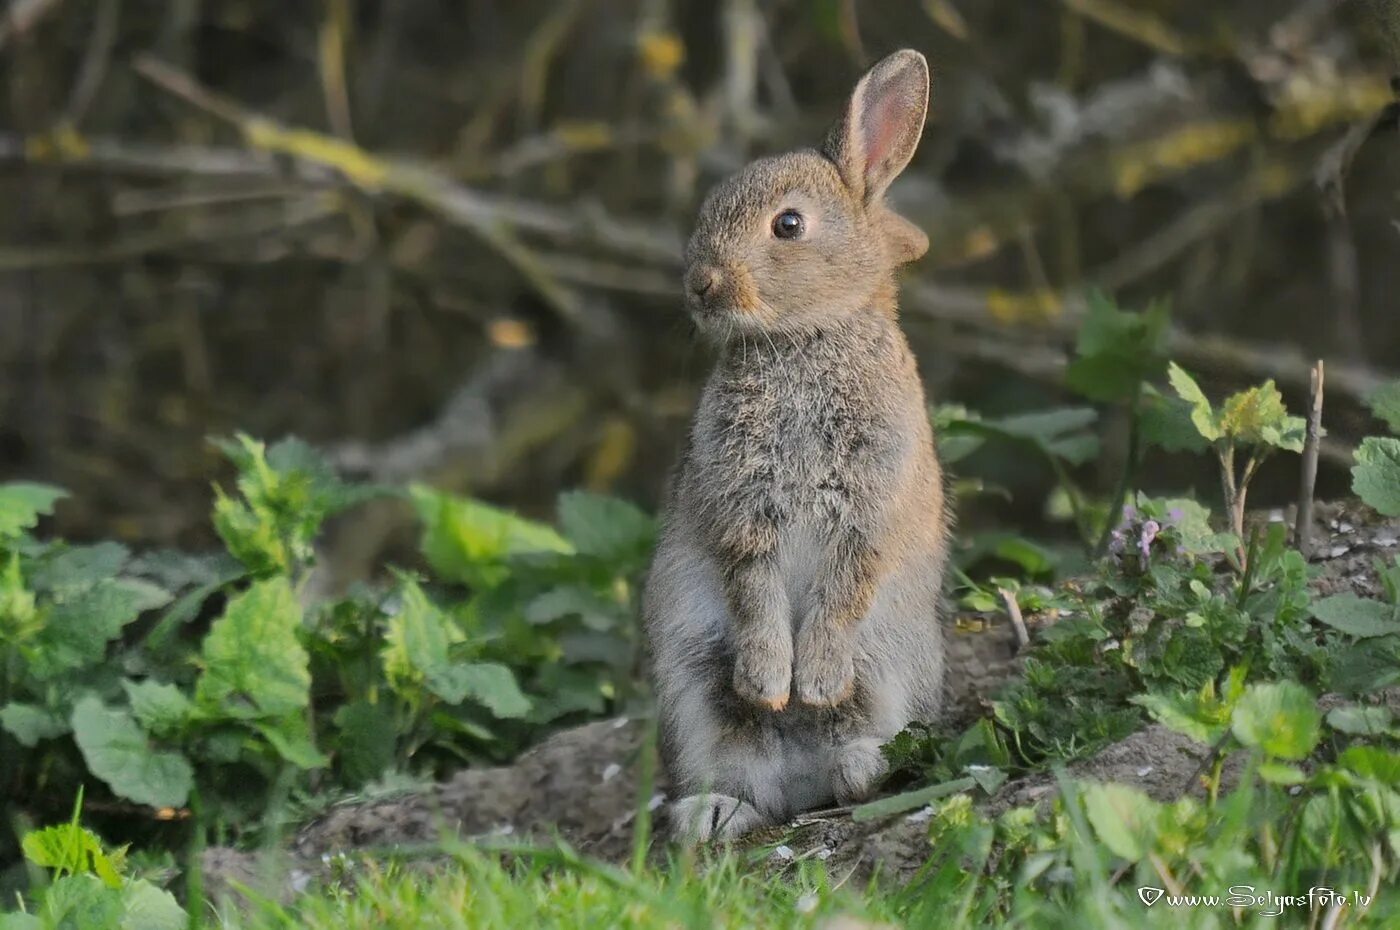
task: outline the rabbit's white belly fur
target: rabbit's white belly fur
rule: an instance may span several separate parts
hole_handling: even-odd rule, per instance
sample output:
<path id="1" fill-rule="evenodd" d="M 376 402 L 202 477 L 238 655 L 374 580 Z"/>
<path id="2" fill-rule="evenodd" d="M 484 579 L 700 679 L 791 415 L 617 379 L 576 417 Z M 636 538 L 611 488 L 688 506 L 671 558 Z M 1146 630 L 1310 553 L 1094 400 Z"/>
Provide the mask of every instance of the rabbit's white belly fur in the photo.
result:
<path id="1" fill-rule="evenodd" d="M 670 748 L 669 766 L 678 788 L 686 793 L 722 789 L 748 800 L 770 817 L 784 818 L 795 812 L 833 803 L 832 781 L 837 741 L 820 722 L 822 712 L 794 705 L 781 713 L 765 713 L 745 723 L 743 741 L 734 743 L 735 722 L 716 712 L 715 688 L 729 689 L 728 675 L 715 664 L 730 652 L 733 619 L 725 593 L 720 566 L 685 526 L 674 526 L 661 539 L 647 594 L 673 608 L 653 615 L 652 641 L 657 663 L 674 671 L 658 681 L 658 704 L 671 723 L 662 729 L 677 736 Z M 921 565 L 906 564 L 884 581 L 858 633 L 858 676 L 879 699 L 871 704 L 870 732 L 879 744 L 937 705 L 936 689 L 922 689 L 921 683 L 941 679 L 942 656 L 935 637 L 914 634 L 898 617 L 922 605 L 931 620 L 935 604 L 915 605 L 908 602 L 929 590 Z M 794 524 L 785 529 L 779 547 L 780 565 L 795 608 L 810 595 L 815 554 L 828 544 L 820 532 L 807 524 Z M 794 609 L 794 624 L 802 611 Z"/>

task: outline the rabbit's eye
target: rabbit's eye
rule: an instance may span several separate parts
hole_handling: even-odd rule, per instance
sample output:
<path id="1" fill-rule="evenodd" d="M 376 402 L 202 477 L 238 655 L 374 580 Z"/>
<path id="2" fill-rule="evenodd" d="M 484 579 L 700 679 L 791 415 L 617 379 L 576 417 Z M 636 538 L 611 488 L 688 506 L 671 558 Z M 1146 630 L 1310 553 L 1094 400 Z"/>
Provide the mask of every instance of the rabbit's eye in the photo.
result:
<path id="1" fill-rule="evenodd" d="M 805 230 L 805 221 L 800 213 L 794 210 L 784 210 L 773 221 L 772 230 L 775 237 L 782 239 L 792 240 L 801 238 Z"/>

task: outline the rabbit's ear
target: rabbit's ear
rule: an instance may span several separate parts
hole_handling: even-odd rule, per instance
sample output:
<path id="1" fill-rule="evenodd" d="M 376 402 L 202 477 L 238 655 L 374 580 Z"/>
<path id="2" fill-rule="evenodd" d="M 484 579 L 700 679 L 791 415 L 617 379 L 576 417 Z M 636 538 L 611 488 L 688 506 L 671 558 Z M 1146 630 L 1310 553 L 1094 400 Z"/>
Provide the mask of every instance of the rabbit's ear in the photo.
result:
<path id="1" fill-rule="evenodd" d="M 844 117 L 832 128 L 823 146 L 823 153 L 836 164 L 847 186 L 868 204 L 879 198 L 912 158 L 924 126 L 929 97 L 929 70 L 925 56 L 911 49 L 905 49 L 892 54 L 875 64 L 858 83 L 851 97 Z"/>

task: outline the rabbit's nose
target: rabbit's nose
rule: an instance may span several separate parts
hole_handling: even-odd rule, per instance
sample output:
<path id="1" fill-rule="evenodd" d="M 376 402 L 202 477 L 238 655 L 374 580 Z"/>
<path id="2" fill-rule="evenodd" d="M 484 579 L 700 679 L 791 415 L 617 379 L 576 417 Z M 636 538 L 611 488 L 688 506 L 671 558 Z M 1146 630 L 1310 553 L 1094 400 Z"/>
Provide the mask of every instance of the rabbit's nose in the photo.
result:
<path id="1" fill-rule="evenodd" d="M 718 286 L 723 281 L 723 275 L 720 270 L 711 266 L 698 266 L 691 269 L 688 275 L 688 285 L 691 291 L 698 297 L 703 298 Z"/>

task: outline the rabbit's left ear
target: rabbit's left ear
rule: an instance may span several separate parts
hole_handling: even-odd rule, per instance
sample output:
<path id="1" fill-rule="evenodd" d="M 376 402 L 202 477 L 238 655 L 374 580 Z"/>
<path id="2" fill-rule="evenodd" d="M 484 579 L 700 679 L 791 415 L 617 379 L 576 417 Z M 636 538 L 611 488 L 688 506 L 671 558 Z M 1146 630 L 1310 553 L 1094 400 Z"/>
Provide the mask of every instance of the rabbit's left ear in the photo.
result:
<path id="1" fill-rule="evenodd" d="M 875 64 L 858 83 L 851 97 L 844 117 L 832 128 L 823 146 L 823 153 L 836 165 L 848 187 L 867 204 L 877 200 L 911 160 L 920 138 L 925 121 L 929 97 L 929 70 L 925 56 L 911 49 L 905 49 L 892 54 Z"/>

